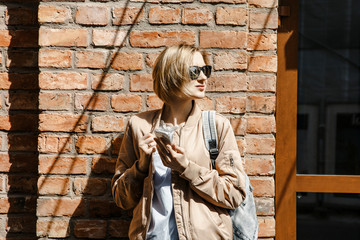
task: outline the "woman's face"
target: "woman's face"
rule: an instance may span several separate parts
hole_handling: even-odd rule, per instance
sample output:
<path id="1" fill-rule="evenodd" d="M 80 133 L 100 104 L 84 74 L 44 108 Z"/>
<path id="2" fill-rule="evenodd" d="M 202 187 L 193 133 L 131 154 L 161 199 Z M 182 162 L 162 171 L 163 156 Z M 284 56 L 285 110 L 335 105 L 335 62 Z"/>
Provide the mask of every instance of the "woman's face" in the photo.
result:
<path id="1" fill-rule="evenodd" d="M 195 99 L 200 99 L 205 97 L 205 93 L 207 81 L 207 78 L 202 71 L 201 72 L 198 78 L 185 83 L 183 87 L 182 92 L 186 98 Z M 203 57 L 200 52 L 195 52 L 193 58 L 192 64 L 189 65 L 191 66 L 195 66 L 202 67 L 206 65 L 204 61 Z"/>

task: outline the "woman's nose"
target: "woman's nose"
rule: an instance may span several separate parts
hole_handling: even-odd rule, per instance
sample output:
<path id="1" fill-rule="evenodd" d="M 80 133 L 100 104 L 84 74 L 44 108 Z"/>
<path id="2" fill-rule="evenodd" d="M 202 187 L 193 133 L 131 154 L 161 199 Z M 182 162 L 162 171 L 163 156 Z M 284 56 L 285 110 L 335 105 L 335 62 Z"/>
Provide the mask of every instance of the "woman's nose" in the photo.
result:
<path id="1" fill-rule="evenodd" d="M 206 80 L 207 78 L 203 72 L 204 71 L 200 71 L 200 74 L 198 78 L 196 79 L 199 80 Z"/>

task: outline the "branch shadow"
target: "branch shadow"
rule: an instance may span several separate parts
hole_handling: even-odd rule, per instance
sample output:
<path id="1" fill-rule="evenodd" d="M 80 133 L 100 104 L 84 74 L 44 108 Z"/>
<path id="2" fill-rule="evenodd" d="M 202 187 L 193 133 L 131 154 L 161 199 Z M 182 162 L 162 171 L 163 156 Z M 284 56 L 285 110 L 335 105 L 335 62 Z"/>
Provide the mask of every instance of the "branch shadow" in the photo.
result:
<path id="1" fill-rule="evenodd" d="M 80 197 L 81 201 L 67 223 L 67 230 L 66 237 L 73 239 L 87 238 L 108 239 L 128 239 L 127 235 L 130 221 L 130 216 L 125 212 L 118 208 L 112 198 L 110 183 L 112 177 L 114 173 L 116 159 L 120 146 L 123 132 L 112 134 L 112 140 L 110 146 L 102 153 L 100 157 L 93 157 L 91 170 L 86 175 L 87 179 L 84 184 L 78 184 L 74 183 L 73 187 L 76 197 Z M 112 46 L 109 50 L 106 62 L 106 67 L 102 69 L 100 80 L 94 90 L 94 92 L 84 107 L 77 121 L 66 140 L 61 147 L 52 165 L 44 176 L 44 181 L 38 184 L 38 192 L 44 187 L 47 181 L 47 177 L 51 175 L 62 154 L 66 152 L 65 149 L 71 141 L 72 137 L 76 135 L 78 126 L 82 124 L 85 118 L 88 125 L 91 120 L 93 115 L 92 111 L 96 105 L 98 100 L 96 96 L 97 92 L 102 90 L 104 81 L 112 67 L 115 60 L 124 46 L 133 28 L 138 22 L 147 2 L 146 0 L 141 5 L 140 10 L 134 18 L 131 24 L 126 23 L 126 14 L 131 0 L 127 0 L 124 5 L 124 10 L 118 24 L 117 31 L 113 39 Z M 46 220 L 48 224 L 41 237 L 54 237 L 51 232 L 58 227 L 52 222 L 57 219 L 61 219 L 60 211 L 62 206 L 59 202 L 52 211 L 52 216 L 48 216 Z M 116 44 L 120 32 L 120 28 L 125 25 L 128 27 L 126 35 L 120 44 Z M 78 153 L 76 153 L 70 166 L 66 175 L 72 175 Z M 61 192 L 66 192 L 67 185 L 63 184 Z M 77 142 L 76 147 L 81 148 L 82 142 Z M 81 175 L 78 179 L 75 175 L 75 183 L 79 179 L 81 183 Z"/>

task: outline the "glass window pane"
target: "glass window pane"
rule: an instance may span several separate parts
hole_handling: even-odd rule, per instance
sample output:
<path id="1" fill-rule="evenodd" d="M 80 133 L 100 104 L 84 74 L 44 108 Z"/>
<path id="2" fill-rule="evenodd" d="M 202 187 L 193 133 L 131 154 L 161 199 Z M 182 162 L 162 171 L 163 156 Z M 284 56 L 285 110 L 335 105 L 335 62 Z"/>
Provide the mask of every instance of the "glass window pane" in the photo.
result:
<path id="1" fill-rule="evenodd" d="M 345 194 L 323 193 L 298 193 L 297 202 L 297 240 L 332 240 L 347 239 L 351 240 L 360 239 L 360 194 Z"/>
<path id="2" fill-rule="evenodd" d="M 298 82 L 298 120 L 297 143 L 297 172 L 301 174 L 323 174 L 360 175 L 360 10 L 360 0 L 344 0 L 340 2 L 336 0 L 300 0 Z"/>

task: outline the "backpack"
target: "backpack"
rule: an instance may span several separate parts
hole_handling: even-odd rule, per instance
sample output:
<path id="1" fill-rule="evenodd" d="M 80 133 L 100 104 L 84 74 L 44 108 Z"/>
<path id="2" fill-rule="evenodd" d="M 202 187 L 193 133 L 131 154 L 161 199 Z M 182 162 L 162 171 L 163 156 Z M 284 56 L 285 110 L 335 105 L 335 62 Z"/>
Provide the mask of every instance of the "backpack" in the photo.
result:
<path id="1" fill-rule="evenodd" d="M 254 190 L 250 183 L 249 177 L 245 174 L 245 187 L 246 197 L 239 207 L 233 210 L 229 210 L 229 214 L 232 220 L 233 230 L 233 240 L 253 240 L 257 239 L 258 235 L 258 224 L 254 199 L 252 191 Z M 206 148 L 209 150 L 212 165 L 215 170 L 215 161 L 219 153 L 218 148 L 218 143 L 216 127 L 215 120 L 215 111 L 203 111 L 202 114 L 203 130 Z"/>

